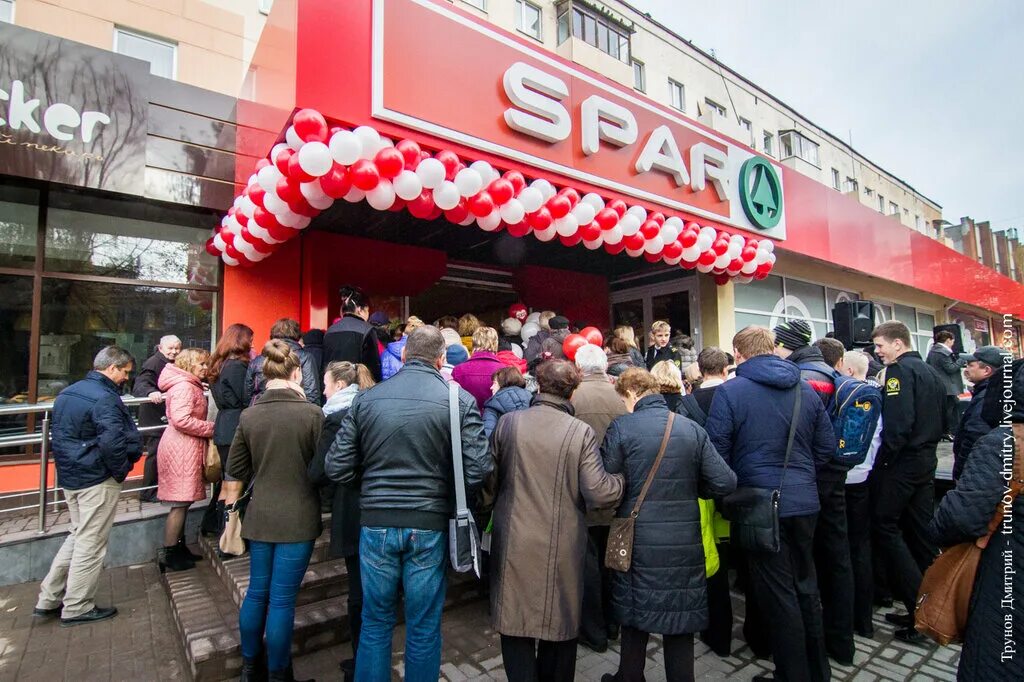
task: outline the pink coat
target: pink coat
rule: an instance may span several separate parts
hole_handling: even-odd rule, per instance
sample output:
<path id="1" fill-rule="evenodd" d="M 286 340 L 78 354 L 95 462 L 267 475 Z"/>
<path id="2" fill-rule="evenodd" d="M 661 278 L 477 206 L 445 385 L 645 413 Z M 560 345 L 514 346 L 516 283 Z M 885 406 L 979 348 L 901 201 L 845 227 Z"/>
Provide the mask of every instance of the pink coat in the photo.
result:
<path id="1" fill-rule="evenodd" d="M 158 386 L 165 395 L 166 408 L 168 424 L 160 440 L 158 451 L 158 499 L 167 502 L 192 502 L 205 499 L 206 490 L 203 478 L 203 467 L 208 440 L 213 434 L 214 422 L 206 420 L 208 405 L 200 380 L 192 374 L 170 363 L 165 366 L 158 379 Z"/>

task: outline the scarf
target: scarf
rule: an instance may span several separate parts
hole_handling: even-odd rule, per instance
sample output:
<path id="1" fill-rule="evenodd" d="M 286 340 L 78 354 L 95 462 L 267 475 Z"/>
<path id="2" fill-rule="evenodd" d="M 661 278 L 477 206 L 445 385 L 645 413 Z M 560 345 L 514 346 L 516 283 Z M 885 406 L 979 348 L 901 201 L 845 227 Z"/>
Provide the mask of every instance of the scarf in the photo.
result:
<path id="1" fill-rule="evenodd" d="M 359 390 L 358 384 L 351 384 L 333 394 L 326 402 L 322 409 L 326 417 L 332 414 L 349 408 L 353 401 Z"/>

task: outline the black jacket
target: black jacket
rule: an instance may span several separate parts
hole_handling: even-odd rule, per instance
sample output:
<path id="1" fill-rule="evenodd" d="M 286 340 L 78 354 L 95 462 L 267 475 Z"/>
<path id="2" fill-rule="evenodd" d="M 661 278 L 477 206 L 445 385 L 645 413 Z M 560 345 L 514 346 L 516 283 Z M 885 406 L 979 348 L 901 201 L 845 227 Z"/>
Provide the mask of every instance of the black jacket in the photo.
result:
<path id="1" fill-rule="evenodd" d="M 241 360 L 229 358 L 222 364 L 219 376 L 210 388 L 212 396 L 218 409 L 215 424 L 213 440 L 216 445 L 230 445 L 237 427 L 242 409 L 248 406 L 244 399 L 248 364 Z"/>
<path id="2" fill-rule="evenodd" d="M 966 363 L 953 355 L 952 351 L 942 344 L 935 343 L 927 353 L 927 364 L 937 370 L 942 378 L 947 395 L 956 396 L 963 393 L 964 387 L 962 371 Z"/>
<path id="3" fill-rule="evenodd" d="M 132 392 L 133 397 L 146 398 L 151 392 L 160 392 L 158 385 L 158 379 L 164 367 L 170 361 L 165 357 L 158 350 L 143 363 L 140 370 L 133 383 Z M 155 404 L 149 402 L 138 405 L 138 425 L 144 427 L 166 424 L 166 403 Z M 148 437 L 159 438 L 162 432 L 147 432 Z"/>
<path id="4" fill-rule="evenodd" d="M 96 371 L 90 371 L 84 379 L 61 391 L 54 403 L 51 431 L 53 456 L 60 484 L 64 489 L 77 490 L 97 485 L 110 477 L 122 483 L 134 464 L 140 459 L 142 452 L 142 439 L 128 410 L 122 400 L 117 386 L 106 376 Z"/>
<path id="5" fill-rule="evenodd" d="M 736 476 L 716 451 L 704 429 L 689 420 L 676 416 L 663 460 L 657 472 L 635 523 L 631 569 L 626 573 L 612 571 L 612 606 L 618 623 L 647 632 L 666 634 L 681 634 L 703 631 L 708 625 L 705 566 L 698 498 L 721 498 L 735 490 Z M 618 417 L 611 423 L 602 446 L 602 456 L 607 472 L 625 474 L 625 493 L 615 516 L 622 519 L 630 515 L 656 457 L 665 429 L 668 411 L 664 398 L 658 394 L 642 398 L 636 405 L 633 413 Z"/>
<path id="6" fill-rule="evenodd" d="M 319 373 L 315 365 L 315 358 L 304 350 L 298 343 L 290 339 L 283 339 L 299 356 L 302 373 L 301 385 L 305 394 L 307 401 L 315 405 L 321 405 L 320 378 Z M 246 373 L 243 400 L 244 406 L 250 406 L 265 392 L 267 381 L 262 371 L 265 356 L 259 355 L 250 362 Z"/>
<path id="7" fill-rule="evenodd" d="M 952 445 L 954 460 L 952 475 L 954 481 L 959 479 L 969 455 L 977 440 L 993 429 L 982 417 L 982 409 L 991 379 L 986 379 L 974 385 L 972 398 L 962 417 Z"/>
<path id="8" fill-rule="evenodd" d="M 339 434 L 326 455 L 325 469 L 330 478 L 345 485 L 360 485 L 362 526 L 417 528 L 427 530 L 445 530 L 454 508 L 454 498 L 448 384 L 435 368 L 417 360 L 407 362 L 395 376 L 359 394 L 343 421 Z M 470 501 L 494 466 L 483 431 L 483 422 L 472 395 L 460 388 L 458 393 L 465 483 Z"/>
<path id="9" fill-rule="evenodd" d="M 916 471 L 930 470 L 934 472 L 936 464 L 936 446 L 944 432 L 943 412 L 946 393 L 941 378 L 935 370 L 927 365 L 916 351 L 911 351 L 899 357 L 896 363 L 886 366 L 882 413 L 883 424 L 882 443 L 875 466 L 885 468 L 900 460 L 903 466 L 910 466 Z"/>
<path id="10" fill-rule="evenodd" d="M 653 345 L 649 346 L 644 357 L 645 363 L 648 370 L 651 370 L 657 362 L 666 361 L 672 362 L 678 368 L 681 364 L 681 356 L 679 350 L 670 345 L 658 348 Z"/>
<path id="11" fill-rule="evenodd" d="M 334 485 L 332 497 L 331 534 L 329 553 L 334 558 L 355 556 L 358 552 L 360 528 L 360 495 L 358 489 L 343 485 Z M 319 486 L 328 486 L 332 484 L 325 471 L 325 459 L 328 451 L 335 441 L 344 418 L 348 411 L 344 409 L 332 413 L 325 418 L 316 453 L 309 466 L 308 473 L 313 483 Z"/>
<path id="12" fill-rule="evenodd" d="M 323 340 L 322 363 L 324 367 L 334 361 L 345 361 L 364 364 L 370 371 L 376 381 L 381 381 L 381 362 L 374 328 L 366 321 L 355 315 L 346 315 L 328 329 Z"/>

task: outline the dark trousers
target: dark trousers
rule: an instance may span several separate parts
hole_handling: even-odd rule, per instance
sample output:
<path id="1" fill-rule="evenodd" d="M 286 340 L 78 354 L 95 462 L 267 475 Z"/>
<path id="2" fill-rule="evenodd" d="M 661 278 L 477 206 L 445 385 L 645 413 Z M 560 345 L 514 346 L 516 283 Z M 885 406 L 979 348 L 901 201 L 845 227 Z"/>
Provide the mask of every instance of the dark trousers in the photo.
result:
<path id="1" fill-rule="evenodd" d="M 770 618 L 769 630 L 775 667 L 775 678 L 789 682 L 825 682 L 830 679 L 831 670 L 825 647 L 821 607 L 813 557 L 813 540 L 817 514 L 780 518 L 780 551 L 775 553 L 765 552 L 747 552 L 750 575 L 750 586 L 761 613 Z"/>
<path id="2" fill-rule="evenodd" d="M 826 648 L 827 653 L 842 663 L 851 664 L 854 653 L 853 628 L 854 582 L 848 534 L 845 489 L 845 476 L 823 476 L 818 479 L 820 508 L 814 533 L 814 559 L 821 598 Z"/>
<path id="3" fill-rule="evenodd" d="M 701 635 L 702 640 L 719 656 L 726 657 L 731 654 L 731 643 L 733 623 L 733 618 L 729 579 L 729 572 L 731 560 L 730 554 L 731 550 L 730 543 L 724 542 L 717 545 L 720 564 L 719 570 L 707 580 L 707 596 L 709 615 L 709 626 Z"/>
<path id="4" fill-rule="evenodd" d="M 647 647 L 650 634 L 624 625 L 621 630 L 620 668 L 616 676 L 616 682 L 641 682 L 645 679 L 643 674 L 647 656 Z M 690 682 L 694 681 L 694 644 L 692 634 L 663 635 L 663 654 L 667 682 Z"/>
<path id="5" fill-rule="evenodd" d="M 874 597 L 872 548 L 871 543 L 871 504 L 869 490 L 869 482 L 846 485 L 846 512 L 850 555 L 854 582 L 853 597 L 853 624 L 856 631 L 867 632 L 873 629 L 872 618 Z"/>
<path id="6" fill-rule="evenodd" d="M 580 629 L 580 639 L 597 648 L 606 646 L 609 635 L 609 627 L 613 622 L 610 604 L 610 581 L 604 561 L 609 531 L 609 526 L 593 526 L 588 528 L 588 542 L 584 568 L 583 596 Z"/>
<path id="7" fill-rule="evenodd" d="M 955 395 L 947 395 L 944 404 L 944 432 L 951 434 L 955 434 L 958 429 L 960 420 L 959 407 L 959 397 Z"/>
<path id="8" fill-rule="evenodd" d="M 744 639 L 756 657 L 762 659 L 769 659 L 772 654 L 772 645 L 769 635 L 771 628 L 762 613 L 760 605 L 755 596 L 755 590 L 753 586 L 747 553 L 736 546 L 731 546 L 731 559 L 737 573 L 736 586 L 745 596 L 743 634 Z"/>
<path id="9" fill-rule="evenodd" d="M 572 682 L 575 674 L 577 639 L 555 642 L 530 638 L 501 635 L 501 647 L 504 669 L 508 682 Z"/>
<path id="10" fill-rule="evenodd" d="M 363 595 L 359 554 L 345 557 L 348 581 L 348 589 L 347 602 L 353 655 L 355 659 L 358 649 L 362 623 L 362 617 Z"/>
<path id="11" fill-rule="evenodd" d="M 225 504 L 218 500 L 222 486 L 222 480 L 213 484 L 211 498 L 204 513 L 201 523 L 201 533 L 218 536 L 223 532 L 225 524 Z M 217 445 L 218 452 L 221 462 L 222 472 L 226 472 L 228 454 L 230 449 L 230 445 Z"/>
<path id="12" fill-rule="evenodd" d="M 938 553 L 928 538 L 927 527 L 932 515 L 934 495 L 934 464 L 930 467 L 913 462 L 897 463 L 872 471 L 872 529 L 876 549 L 887 570 L 888 582 L 894 598 L 902 602 L 909 613 L 913 615 L 923 572 Z"/>
<path id="13" fill-rule="evenodd" d="M 153 487 L 153 490 L 144 490 L 140 495 L 145 500 L 156 500 L 156 491 L 155 487 L 158 483 L 158 472 L 157 457 L 158 447 L 163 431 L 160 431 L 153 435 L 146 436 L 145 441 L 146 458 L 144 465 L 142 483 L 142 487 L 147 488 Z"/>

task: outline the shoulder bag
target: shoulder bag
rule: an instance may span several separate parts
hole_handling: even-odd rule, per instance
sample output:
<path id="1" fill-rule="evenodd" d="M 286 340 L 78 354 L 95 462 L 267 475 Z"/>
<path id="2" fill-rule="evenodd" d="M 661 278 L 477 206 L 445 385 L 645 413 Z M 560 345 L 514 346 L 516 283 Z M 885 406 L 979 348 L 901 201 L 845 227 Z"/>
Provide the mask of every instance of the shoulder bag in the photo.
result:
<path id="1" fill-rule="evenodd" d="M 622 572 L 628 572 L 631 565 L 635 528 L 635 523 L 645 498 L 663 459 L 671 433 L 675 413 L 669 411 L 665 431 L 656 457 L 635 504 L 629 516 L 622 518 L 613 518 L 610 527 L 605 558 L 605 564 L 607 568 Z"/>
<path id="2" fill-rule="evenodd" d="M 981 556 L 991 537 L 1002 523 L 1005 514 L 1011 514 L 1013 502 L 1024 488 L 1024 424 L 1013 424 L 1013 431 L 1016 449 L 1011 480 L 1005 493 L 988 525 L 986 534 L 972 541 L 959 544 L 944 550 L 925 572 L 919 590 L 915 614 L 915 629 L 943 646 L 953 643 L 962 642 L 966 629 L 972 593 Z"/>
<path id="3" fill-rule="evenodd" d="M 479 579 L 481 572 L 481 552 L 479 536 L 474 518 L 467 506 L 462 457 L 461 427 L 459 415 L 459 385 L 453 381 L 448 383 L 449 391 L 449 408 L 456 503 L 455 516 L 449 522 L 449 542 L 450 558 L 453 569 L 458 572 L 474 571 Z"/>
<path id="4" fill-rule="evenodd" d="M 778 487 L 773 489 L 748 486 L 740 487 L 722 500 L 721 512 L 723 517 L 732 523 L 730 538 L 739 548 L 749 551 L 759 551 L 776 553 L 780 551 L 779 508 L 781 492 L 794 442 L 795 434 L 798 423 L 802 391 L 802 386 L 799 382 L 795 391 L 793 412 L 790 425 L 782 473 Z"/>
<path id="5" fill-rule="evenodd" d="M 224 529 L 219 539 L 218 545 L 222 553 L 229 555 L 238 556 L 245 554 L 246 546 L 241 534 L 242 528 L 242 518 L 252 495 L 254 482 L 253 480 L 235 502 L 225 507 L 225 522 Z"/>

